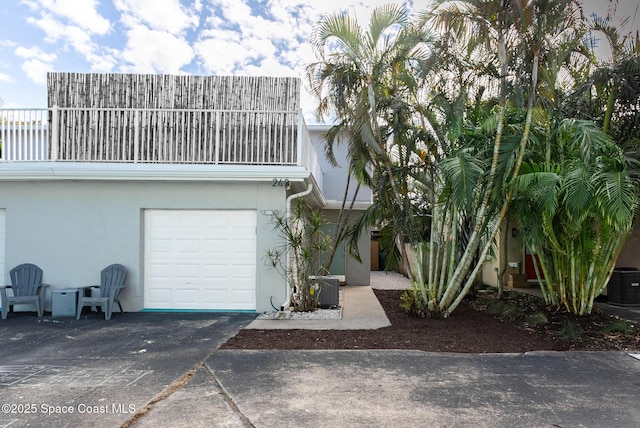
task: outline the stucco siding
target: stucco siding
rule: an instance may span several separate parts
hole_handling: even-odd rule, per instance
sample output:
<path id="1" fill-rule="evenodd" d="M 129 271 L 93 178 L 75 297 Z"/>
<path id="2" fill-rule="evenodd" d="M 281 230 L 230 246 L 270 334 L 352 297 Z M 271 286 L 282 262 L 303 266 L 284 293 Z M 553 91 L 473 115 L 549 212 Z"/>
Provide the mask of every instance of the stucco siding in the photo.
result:
<path id="1" fill-rule="evenodd" d="M 160 182 L 126 182 L 60 181 L 56 182 L 4 182 L 0 189 L 0 208 L 6 209 L 6 268 L 4 274 L 6 284 L 8 269 L 23 262 L 35 263 L 44 270 L 44 279 L 53 289 L 95 284 L 99 283 L 101 269 L 112 263 L 122 263 L 128 270 L 127 288 L 120 296 L 126 311 L 136 311 L 143 308 L 144 209 L 255 209 L 257 213 L 256 311 L 271 310 L 270 299 L 279 304 L 285 297 L 285 282 L 277 273 L 269 271 L 264 264 L 263 256 L 268 248 L 273 246 L 276 238 L 267 211 L 285 211 L 285 189 L 272 187 L 270 183 Z"/>

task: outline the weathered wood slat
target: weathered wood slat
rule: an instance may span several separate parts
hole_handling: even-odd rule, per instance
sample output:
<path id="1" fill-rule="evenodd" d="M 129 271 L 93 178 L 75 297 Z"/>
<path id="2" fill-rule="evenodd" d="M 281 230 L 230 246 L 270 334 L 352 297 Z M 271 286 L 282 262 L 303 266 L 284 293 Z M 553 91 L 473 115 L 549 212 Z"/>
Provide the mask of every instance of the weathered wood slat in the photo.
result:
<path id="1" fill-rule="evenodd" d="M 190 76 L 111 74 L 48 73 L 48 105 L 61 108 L 58 120 L 57 151 L 61 160 L 167 162 L 217 162 L 263 164 L 293 164 L 296 160 L 297 119 L 295 113 L 299 107 L 300 80 L 293 78 L 238 76 Z"/>

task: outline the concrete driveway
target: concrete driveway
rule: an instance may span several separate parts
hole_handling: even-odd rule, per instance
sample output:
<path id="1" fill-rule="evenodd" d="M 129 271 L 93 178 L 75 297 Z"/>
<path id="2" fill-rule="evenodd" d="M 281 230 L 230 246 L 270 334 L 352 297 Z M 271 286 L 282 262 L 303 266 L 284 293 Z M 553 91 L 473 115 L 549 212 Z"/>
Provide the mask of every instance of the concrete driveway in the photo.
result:
<path id="1" fill-rule="evenodd" d="M 463 427 L 633 427 L 640 421 L 640 360 L 625 352 L 536 352 L 521 354 L 451 354 L 393 350 L 332 351 L 255 351 L 217 350 L 218 346 L 256 318 L 251 314 L 117 313 L 106 323 L 98 314 L 79 319 L 42 317 L 18 313 L 0 322 L 0 427 L 302 427 L 379 427 L 402 426 Z"/>
<path id="2" fill-rule="evenodd" d="M 625 353 L 611 352 L 576 353 L 536 352 L 521 354 L 456 354 L 375 350 L 371 351 L 218 351 L 209 358 L 207 365 L 242 414 L 257 427 L 564 427 L 636 427 L 640 425 L 640 361 Z"/>
<path id="3" fill-rule="evenodd" d="M 194 313 L 135 313 L 115 314 L 109 322 L 97 314 L 86 315 L 80 320 L 69 318 L 37 317 L 31 313 L 15 313 L 0 322 L 0 427 L 114 427 L 122 425 L 134 415 L 148 412 L 145 406 L 153 400 L 160 401 L 192 380 L 192 376 L 207 358 L 222 343 L 255 318 L 254 314 Z"/>

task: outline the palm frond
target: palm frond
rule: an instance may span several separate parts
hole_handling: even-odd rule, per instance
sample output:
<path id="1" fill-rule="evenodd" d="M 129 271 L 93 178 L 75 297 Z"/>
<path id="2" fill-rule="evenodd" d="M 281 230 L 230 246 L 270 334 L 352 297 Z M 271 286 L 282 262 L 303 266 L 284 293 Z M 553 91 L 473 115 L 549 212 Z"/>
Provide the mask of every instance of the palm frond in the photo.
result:
<path id="1" fill-rule="evenodd" d="M 451 189 L 451 196 L 455 201 L 458 206 L 470 208 L 474 200 L 480 185 L 480 180 L 484 175 L 486 168 L 486 164 L 480 159 L 476 157 L 468 150 L 460 150 L 455 155 L 448 158 L 441 162 L 440 166 Z"/>
<path id="2" fill-rule="evenodd" d="M 582 217 L 585 212 L 588 211 L 589 206 L 592 202 L 595 192 L 595 184 L 592 179 L 593 179 L 592 171 L 582 165 L 575 165 L 575 167 L 569 170 L 564 181 L 562 192 L 563 201 L 572 218 L 576 219 Z"/>
<path id="3" fill-rule="evenodd" d="M 625 171 L 607 171 L 594 175 L 594 179 L 598 184 L 595 195 L 600 213 L 606 223 L 621 233 L 626 233 L 631 229 L 637 204 L 637 197 L 636 190 Z"/>

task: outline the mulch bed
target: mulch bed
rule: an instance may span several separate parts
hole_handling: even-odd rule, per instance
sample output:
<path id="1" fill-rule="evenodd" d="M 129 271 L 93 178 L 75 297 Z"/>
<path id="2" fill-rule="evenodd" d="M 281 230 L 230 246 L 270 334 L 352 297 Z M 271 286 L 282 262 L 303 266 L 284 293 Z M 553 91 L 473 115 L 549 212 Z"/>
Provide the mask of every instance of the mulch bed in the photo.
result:
<path id="1" fill-rule="evenodd" d="M 584 317 L 575 317 L 562 311 L 550 311 L 540 307 L 539 298 L 509 292 L 504 303 L 520 308 L 515 315 L 507 310 L 495 315 L 491 313 L 495 297 L 487 294 L 467 298 L 448 319 L 421 319 L 409 316 L 399 307 L 401 290 L 374 290 L 392 325 L 388 327 L 374 330 L 259 330 L 245 329 L 222 345 L 221 349 L 333 349 L 408 349 L 435 352 L 478 353 L 513 353 L 548 350 L 554 351 L 587 350 L 605 351 L 610 350 L 640 350 L 640 334 L 635 327 L 624 333 L 614 332 L 603 332 L 615 319 L 596 311 L 591 315 Z M 548 322 L 542 324 L 530 322 L 534 313 L 543 313 Z"/>

